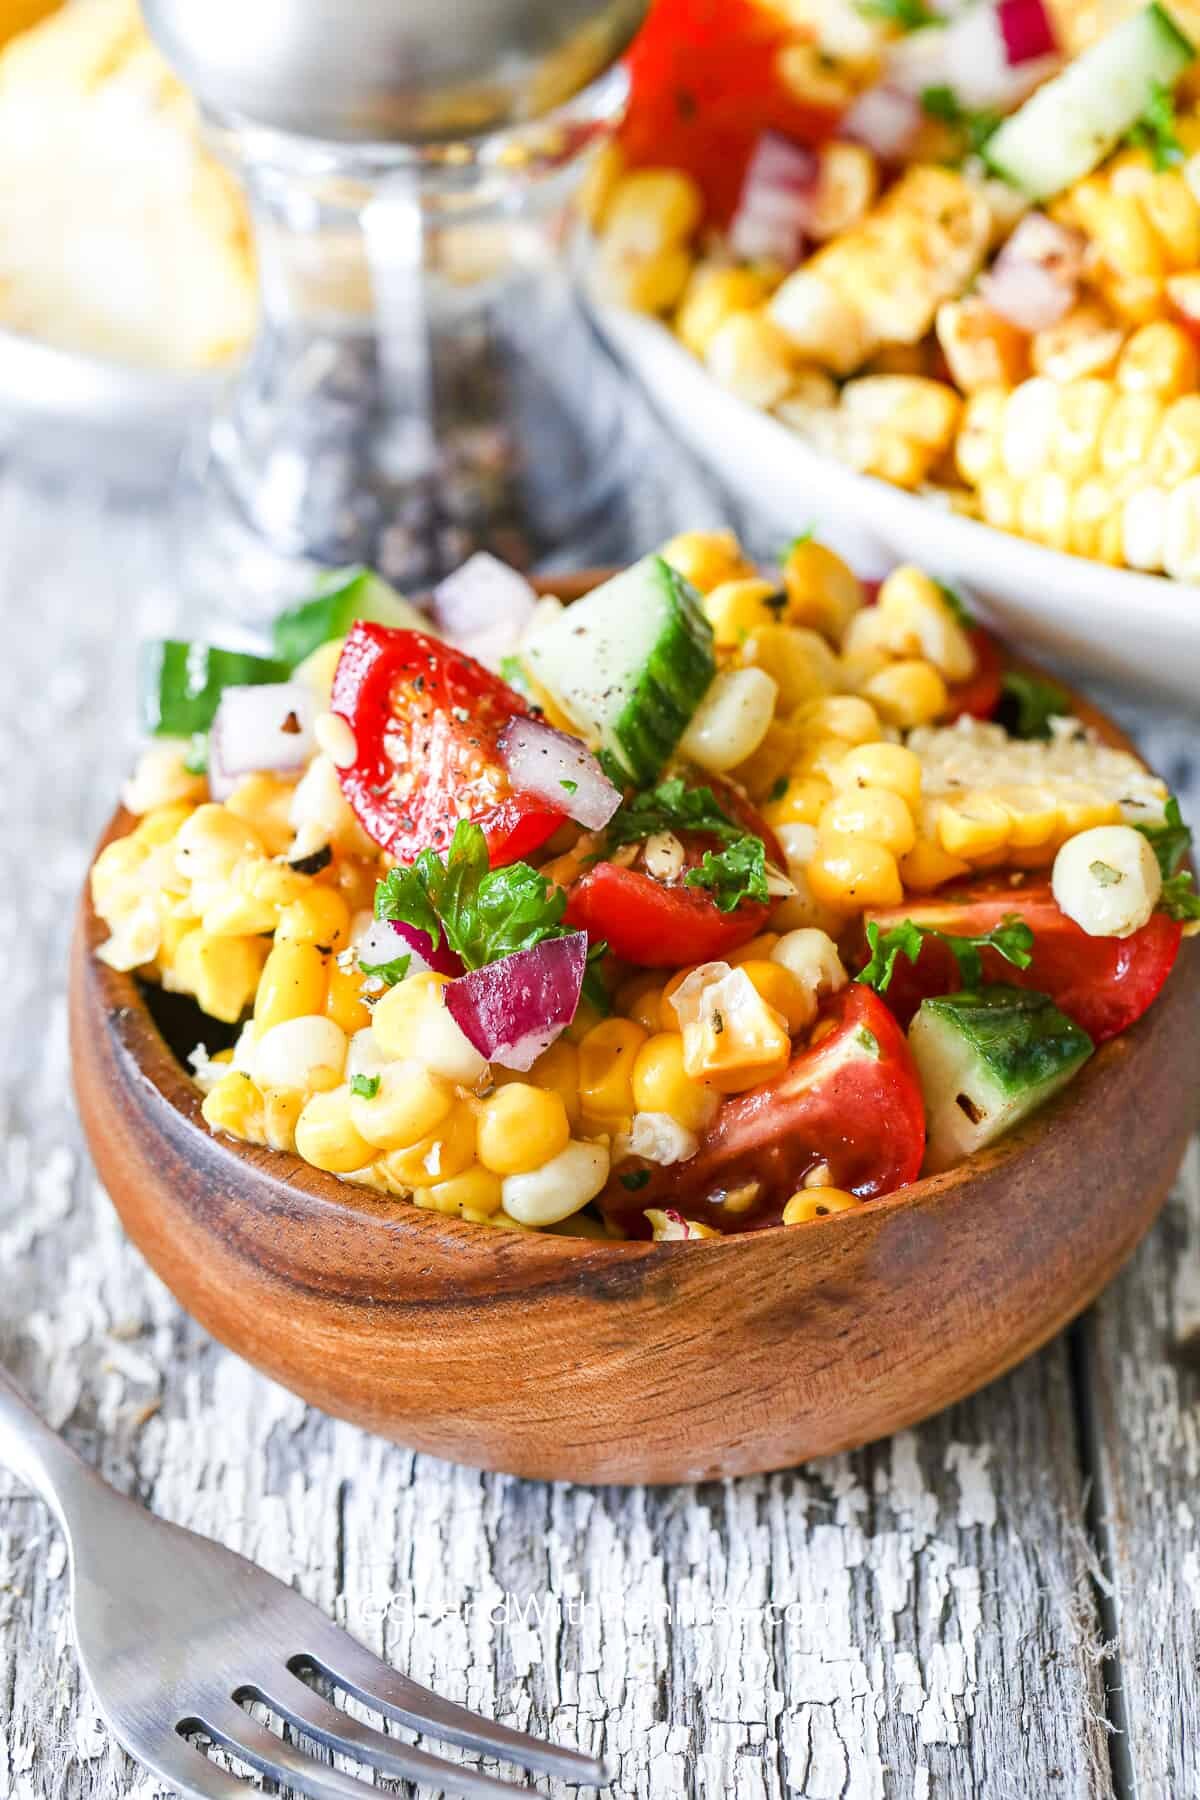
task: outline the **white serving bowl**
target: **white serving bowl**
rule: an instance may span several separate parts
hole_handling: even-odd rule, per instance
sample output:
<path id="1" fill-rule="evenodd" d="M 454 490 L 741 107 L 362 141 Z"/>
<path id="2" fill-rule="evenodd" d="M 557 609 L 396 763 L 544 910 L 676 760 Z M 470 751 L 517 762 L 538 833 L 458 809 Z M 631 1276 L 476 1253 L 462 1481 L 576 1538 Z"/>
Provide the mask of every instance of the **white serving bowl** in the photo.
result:
<path id="1" fill-rule="evenodd" d="M 844 551 L 865 574 L 879 574 L 898 559 L 909 560 L 970 589 L 982 608 L 1023 650 L 1047 654 L 1073 669 L 1141 688 L 1188 707 L 1200 709 L 1200 586 L 1119 570 L 1043 547 L 958 515 L 937 504 L 853 471 L 814 450 L 782 423 L 723 390 L 662 324 L 645 316 L 609 307 L 595 308 L 596 322 L 614 350 L 637 377 L 666 423 L 737 499 L 785 539 L 815 523 L 822 537 Z"/>

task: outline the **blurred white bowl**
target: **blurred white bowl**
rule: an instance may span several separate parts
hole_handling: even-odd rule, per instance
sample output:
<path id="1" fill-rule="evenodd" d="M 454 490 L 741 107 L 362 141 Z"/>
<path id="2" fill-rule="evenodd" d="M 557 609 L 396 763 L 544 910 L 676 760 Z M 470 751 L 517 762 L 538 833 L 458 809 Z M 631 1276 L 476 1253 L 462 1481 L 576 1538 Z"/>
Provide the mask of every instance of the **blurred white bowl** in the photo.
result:
<path id="1" fill-rule="evenodd" d="M 916 562 L 950 581 L 961 581 L 1012 639 L 1031 652 L 1044 652 L 1075 669 L 1145 689 L 1187 707 L 1200 707 L 1200 587 L 1117 569 L 1048 549 L 974 521 L 825 458 L 783 424 L 723 390 L 659 321 L 621 310 L 597 306 L 594 315 L 607 340 L 641 382 L 661 416 L 732 494 L 785 539 L 812 524 L 867 574 L 883 573 L 897 558 Z"/>

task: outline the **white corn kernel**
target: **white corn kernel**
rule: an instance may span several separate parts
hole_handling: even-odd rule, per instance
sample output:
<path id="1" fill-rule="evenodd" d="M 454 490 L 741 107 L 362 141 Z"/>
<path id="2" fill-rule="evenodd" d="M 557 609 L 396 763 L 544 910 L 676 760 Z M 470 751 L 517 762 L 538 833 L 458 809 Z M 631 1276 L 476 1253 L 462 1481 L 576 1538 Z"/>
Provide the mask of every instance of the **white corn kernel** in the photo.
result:
<path id="1" fill-rule="evenodd" d="M 346 1058 L 347 1042 L 345 1034 L 335 1022 L 320 1015 L 306 1015 L 281 1022 L 268 1029 L 253 1048 L 253 1077 L 260 1086 L 304 1091 L 321 1091 L 336 1086 L 341 1080 Z"/>
<path id="2" fill-rule="evenodd" d="M 1180 484 L 1171 495 L 1168 502 L 1163 557 L 1163 566 L 1166 573 L 1177 580 L 1200 581 L 1200 476 L 1193 476 Z"/>
<path id="3" fill-rule="evenodd" d="M 672 1116 L 665 1113 L 641 1112 L 634 1115 L 630 1131 L 619 1135 L 614 1144 L 614 1158 L 619 1161 L 631 1155 L 664 1167 L 690 1159 L 699 1149 L 699 1138 Z"/>
<path id="4" fill-rule="evenodd" d="M 770 959 L 787 969 L 799 982 L 810 1004 L 809 1022 L 815 1017 L 821 1001 L 841 990 L 847 983 L 848 977 L 834 940 L 823 930 L 808 928 L 785 932 L 770 952 Z"/>
<path id="5" fill-rule="evenodd" d="M 1049 464 L 1058 410 L 1058 395 L 1056 385 L 1046 377 L 1035 377 L 1022 383 L 1010 396 L 1005 411 L 1002 441 L 1002 457 L 1007 473 L 1018 480 L 1027 478 Z"/>
<path id="6" fill-rule="evenodd" d="M 379 1045 L 372 1030 L 369 1026 L 354 1033 L 349 1040 L 344 1071 L 346 1080 L 351 1082 L 356 1075 L 370 1077 L 382 1074 L 388 1062 Z"/>
<path id="7" fill-rule="evenodd" d="M 1055 858 L 1052 882 L 1054 896 L 1061 910 L 1091 936 L 1124 938 L 1148 923 L 1162 891 L 1162 875 L 1152 847 L 1144 835 L 1129 825 L 1098 826 L 1068 839 Z"/>
<path id="8" fill-rule="evenodd" d="M 187 771 L 184 759 L 189 747 L 182 739 L 157 740 L 141 752 L 133 774 L 121 791 L 122 804 L 132 814 L 143 815 L 159 807 L 178 802 L 200 801 L 206 797 L 207 785 L 205 777 Z"/>
<path id="9" fill-rule="evenodd" d="M 353 729 L 347 720 L 338 714 L 327 712 L 317 716 L 314 726 L 314 734 L 319 747 L 340 770 L 352 767 L 358 760 L 358 745 Z"/>
<path id="10" fill-rule="evenodd" d="M 778 690 L 776 682 L 760 668 L 748 667 L 724 669 L 716 676 L 699 705 L 678 747 L 682 756 L 717 774 L 738 766 L 759 747 L 772 721 Z"/>
<path id="11" fill-rule="evenodd" d="M 713 334 L 706 349 L 705 361 L 709 371 L 718 383 L 751 405 L 768 409 L 782 399 L 791 386 L 796 358 L 789 339 L 765 312 L 746 312 L 733 313 Z"/>
<path id="12" fill-rule="evenodd" d="M 556 1224 L 576 1213 L 602 1190 L 608 1178 L 610 1163 L 609 1151 L 601 1144 L 573 1140 L 539 1169 L 520 1174 L 505 1176 L 502 1182 L 502 1205 L 504 1212 L 524 1226 L 539 1228 Z"/>
<path id="13" fill-rule="evenodd" d="M 1168 494 L 1163 488 L 1151 486 L 1143 489 L 1126 500 L 1122 516 L 1122 545 L 1124 561 L 1131 568 L 1155 573 L 1163 568 L 1168 510 Z"/>

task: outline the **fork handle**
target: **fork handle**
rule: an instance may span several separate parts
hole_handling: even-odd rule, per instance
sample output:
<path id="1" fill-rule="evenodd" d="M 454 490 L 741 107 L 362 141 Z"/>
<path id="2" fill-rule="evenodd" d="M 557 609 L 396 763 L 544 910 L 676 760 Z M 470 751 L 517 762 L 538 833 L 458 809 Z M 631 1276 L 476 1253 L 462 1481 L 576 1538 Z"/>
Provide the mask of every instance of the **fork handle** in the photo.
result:
<path id="1" fill-rule="evenodd" d="M 6 1465 L 49 1506 L 66 1530 L 68 1509 L 73 1498 L 81 1498 L 86 1491 L 105 1485 L 88 1465 L 42 1419 L 9 1374 L 0 1365 L 0 1462 Z"/>

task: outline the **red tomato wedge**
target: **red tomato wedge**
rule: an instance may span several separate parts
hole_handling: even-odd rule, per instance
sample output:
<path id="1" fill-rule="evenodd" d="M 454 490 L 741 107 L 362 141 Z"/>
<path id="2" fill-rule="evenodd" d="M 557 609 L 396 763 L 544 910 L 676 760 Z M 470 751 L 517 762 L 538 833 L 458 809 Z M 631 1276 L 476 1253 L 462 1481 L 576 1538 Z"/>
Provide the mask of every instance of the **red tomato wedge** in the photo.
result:
<path id="1" fill-rule="evenodd" d="M 965 716 L 986 720 L 993 717 L 999 705 L 1002 694 L 1004 664 L 999 647 L 986 628 L 976 625 L 968 629 L 968 636 L 976 657 L 976 670 L 969 679 L 949 687 L 949 719 Z"/>
<path id="2" fill-rule="evenodd" d="M 469 819 L 484 830 L 493 867 L 519 860 L 542 845 L 563 821 L 564 813 L 548 810 L 542 799 L 512 789 L 496 745 L 500 733 L 514 715 L 529 716 L 530 709 L 519 695 L 472 658 L 421 632 L 357 622 L 348 635 L 334 677 L 331 707 L 354 730 L 357 761 L 338 772 L 343 790 L 366 834 L 399 861 L 410 864 L 425 847 L 444 852 L 460 819 Z"/>
<path id="3" fill-rule="evenodd" d="M 1013 914 L 1026 921 L 1035 935 L 1030 967 L 1019 970 L 990 949 L 983 953 L 984 973 L 987 981 L 1014 984 L 1045 993 L 1098 1043 L 1119 1034 L 1141 1017 L 1161 991 L 1178 953 L 1183 927 L 1163 913 L 1155 913 L 1146 925 L 1125 939 L 1091 937 L 1060 910 L 1048 885 L 1043 883 L 1024 888 L 990 886 L 956 890 L 954 894 L 868 914 L 883 932 L 907 919 L 960 936 L 984 936 Z M 961 984 L 956 961 L 943 943 L 927 941 L 915 966 L 900 956 L 885 1001 L 906 1026 L 923 998 L 957 990 Z"/>
<path id="4" fill-rule="evenodd" d="M 731 912 L 722 912 L 703 888 L 686 886 L 682 877 L 668 883 L 638 869 L 603 860 L 582 874 L 569 888 L 566 923 L 606 942 L 617 959 L 643 967 L 679 967 L 723 958 L 763 930 L 771 905 L 747 900 Z M 711 779 L 708 783 L 726 814 L 764 842 L 768 861 L 782 869 L 786 863 L 775 835 L 750 802 L 726 783 Z M 686 856 L 685 869 L 699 865 L 705 850 L 720 848 L 716 839 L 696 833 L 680 833 Z"/>
<path id="5" fill-rule="evenodd" d="M 916 1070 L 906 1041 L 894 1017 L 871 990 L 853 982 L 822 1009 L 821 1022 L 830 1028 L 817 1044 L 798 1050 L 785 1073 L 774 1081 L 724 1100 L 695 1157 L 667 1168 L 629 1159 L 616 1171 L 601 1199 L 604 1214 L 634 1236 L 651 1235 L 643 1216 L 646 1208 L 672 1208 L 723 1231 L 741 1231 L 779 1224 L 785 1204 L 812 1168 L 827 1163 L 833 1184 L 871 1200 L 918 1178 L 925 1148 L 925 1113 Z M 622 1178 L 637 1174 L 649 1177 L 631 1189 Z"/>

